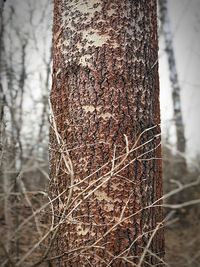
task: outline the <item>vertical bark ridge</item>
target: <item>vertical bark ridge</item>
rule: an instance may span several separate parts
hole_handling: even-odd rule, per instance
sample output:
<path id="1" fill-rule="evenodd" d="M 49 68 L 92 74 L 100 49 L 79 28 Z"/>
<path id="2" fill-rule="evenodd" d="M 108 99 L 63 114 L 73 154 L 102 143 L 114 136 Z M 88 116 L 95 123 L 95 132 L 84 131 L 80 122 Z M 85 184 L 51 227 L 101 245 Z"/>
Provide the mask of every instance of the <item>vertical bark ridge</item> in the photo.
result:
<path id="1" fill-rule="evenodd" d="M 144 208 L 153 203 L 162 196 L 160 149 L 160 124 L 159 102 L 158 55 L 156 9 L 156 1 L 144 1 L 117 0 L 110 2 L 102 0 L 79 1 L 68 1 L 54 0 L 54 6 L 53 52 L 54 56 L 53 75 L 53 84 L 51 94 L 51 100 L 55 123 L 62 142 L 58 144 L 55 132 L 51 130 L 50 141 L 51 145 L 50 160 L 51 181 L 50 190 L 54 197 L 65 189 L 69 190 L 54 204 L 57 216 L 62 214 L 70 191 L 71 177 L 67 172 L 62 154 L 67 157 L 67 149 L 73 165 L 74 177 L 74 185 L 65 222 L 61 226 L 57 236 L 57 249 L 55 253 L 59 266 L 108 266 L 132 266 L 128 261 L 138 263 L 151 236 L 153 231 L 162 220 L 162 212 L 160 207 Z M 148 249 L 159 257 L 163 255 L 163 232 L 159 229 Z M 162 265 L 158 259 L 147 252 L 141 267 L 151 264 Z M 122 163 L 123 157 L 126 153 L 127 143 L 130 150 L 140 135 L 136 147 Z M 114 166 L 119 165 L 110 176 L 106 175 L 112 168 L 115 154 Z M 79 200 L 81 202 L 68 217 L 69 212 L 77 205 Z M 124 220 L 118 224 L 122 211 Z M 85 190 L 81 197 L 76 197 Z M 77 248 L 77 252 L 69 252 Z M 87 193 L 91 195 L 86 198 Z"/>

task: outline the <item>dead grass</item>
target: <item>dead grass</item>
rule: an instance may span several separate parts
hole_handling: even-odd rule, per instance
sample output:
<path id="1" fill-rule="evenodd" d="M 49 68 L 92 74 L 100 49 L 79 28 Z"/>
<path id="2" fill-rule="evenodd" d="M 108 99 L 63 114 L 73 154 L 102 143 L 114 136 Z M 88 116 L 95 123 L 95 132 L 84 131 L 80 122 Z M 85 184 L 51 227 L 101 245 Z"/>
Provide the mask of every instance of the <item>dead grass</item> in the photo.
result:
<path id="1" fill-rule="evenodd" d="M 200 224 L 199 222 L 200 218 L 197 214 L 194 207 L 183 211 L 182 210 L 182 214 L 179 214 L 179 220 L 172 225 L 166 228 L 165 234 L 166 246 L 166 256 L 165 261 L 172 267 L 200 267 Z"/>

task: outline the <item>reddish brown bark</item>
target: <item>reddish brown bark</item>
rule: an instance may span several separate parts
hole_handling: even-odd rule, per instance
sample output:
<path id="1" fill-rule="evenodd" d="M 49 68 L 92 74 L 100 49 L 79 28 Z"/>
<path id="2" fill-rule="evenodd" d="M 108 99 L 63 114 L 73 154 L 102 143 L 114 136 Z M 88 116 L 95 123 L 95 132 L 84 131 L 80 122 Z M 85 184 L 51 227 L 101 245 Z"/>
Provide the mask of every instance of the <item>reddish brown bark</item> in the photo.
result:
<path id="1" fill-rule="evenodd" d="M 139 266 L 146 266 L 153 265 L 162 266 L 158 258 L 163 256 L 163 230 L 158 230 L 154 236 L 153 232 L 162 220 L 162 209 L 151 205 L 162 196 L 162 188 L 160 150 L 160 128 L 158 62 L 158 56 L 156 0 L 147 1 L 143 0 L 132 1 L 124 0 L 106 1 L 102 0 L 78 1 L 67 1 L 55 0 L 54 6 L 53 53 L 53 84 L 51 94 L 51 100 L 54 119 L 50 137 L 51 148 L 50 157 L 51 183 L 50 188 L 51 196 L 55 197 L 65 191 L 54 203 L 56 223 L 63 219 L 55 239 L 54 250 L 54 266 L 108 266 L 132 266 L 130 262 L 138 264 L 144 255 L 143 263 Z M 148 251 L 143 251 L 147 245 Z"/>

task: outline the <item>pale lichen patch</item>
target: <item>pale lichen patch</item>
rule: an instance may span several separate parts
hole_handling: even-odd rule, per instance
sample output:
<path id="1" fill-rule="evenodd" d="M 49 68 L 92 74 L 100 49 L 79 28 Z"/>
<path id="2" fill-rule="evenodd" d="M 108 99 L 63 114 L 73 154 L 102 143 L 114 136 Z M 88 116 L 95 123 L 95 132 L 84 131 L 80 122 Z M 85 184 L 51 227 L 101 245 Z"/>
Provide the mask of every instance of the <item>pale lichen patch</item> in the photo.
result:
<path id="1" fill-rule="evenodd" d="M 74 193 L 76 191 L 80 191 L 80 188 L 76 186 L 74 186 L 73 189 Z"/>
<path id="2" fill-rule="evenodd" d="M 95 111 L 95 107 L 92 105 L 85 105 L 83 106 L 82 107 L 82 108 L 86 113 L 89 112 L 91 113 Z"/>
<path id="3" fill-rule="evenodd" d="M 70 44 L 69 40 L 65 39 L 62 43 L 62 45 L 69 46 Z"/>
<path id="4" fill-rule="evenodd" d="M 108 196 L 105 192 L 98 190 L 97 189 L 94 193 L 94 194 L 99 201 L 106 200 L 104 201 L 110 202 L 114 200 Z"/>
<path id="5" fill-rule="evenodd" d="M 113 191 L 118 190 L 119 190 L 119 185 L 121 184 L 117 183 L 112 183 L 111 186 L 113 190 Z"/>
<path id="6" fill-rule="evenodd" d="M 105 210 L 109 212 L 114 210 L 114 204 L 108 203 L 105 205 Z"/>
<path id="7" fill-rule="evenodd" d="M 116 48 L 120 47 L 120 44 L 115 41 L 113 41 L 113 40 L 109 42 L 110 46 L 115 49 Z"/>
<path id="8" fill-rule="evenodd" d="M 79 23 L 78 22 L 78 20 L 84 16 L 84 23 L 89 23 L 92 19 L 94 16 L 95 12 L 101 12 L 102 8 L 102 6 L 99 0 L 82 1 L 83 0 L 74 0 L 69 3 L 67 3 L 67 7 L 66 8 L 63 12 L 62 19 L 62 25 L 64 28 L 67 24 L 69 28 L 74 29 L 76 29 L 72 26 L 73 22 Z M 67 9 L 67 13 L 66 11 Z M 78 17 L 77 15 L 78 13 Z"/>
<path id="9" fill-rule="evenodd" d="M 87 54 L 85 55 L 80 57 L 79 63 L 83 66 L 88 66 L 89 64 L 88 60 L 91 58 L 91 55 Z"/>
<path id="10" fill-rule="evenodd" d="M 103 106 L 97 106 L 96 109 L 98 111 L 100 111 L 102 107 Z"/>
<path id="11" fill-rule="evenodd" d="M 81 165 L 83 170 L 86 171 L 88 170 L 87 166 L 89 161 L 89 159 L 86 155 L 85 157 L 80 158 L 79 162 Z"/>
<path id="12" fill-rule="evenodd" d="M 78 0 L 74 0 L 72 6 L 71 4 L 72 11 L 78 11 L 83 14 L 87 14 L 90 17 L 94 16 L 95 11 L 96 12 L 100 12 L 102 8 L 101 4 L 100 4 L 99 0 L 81 1 L 83 0 L 76 1 Z"/>
<path id="13" fill-rule="evenodd" d="M 100 47 L 104 44 L 108 42 L 107 41 L 109 38 L 109 36 L 105 34 L 104 35 L 100 34 L 100 32 L 93 29 L 91 32 L 91 28 L 89 31 L 84 31 L 83 34 L 83 40 L 86 40 L 87 42 L 86 46 L 92 45 L 90 46 Z"/>
<path id="14" fill-rule="evenodd" d="M 56 76 L 58 76 L 62 71 L 61 67 L 60 69 L 59 67 L 56 73 Z"/>
<path id="15" fill-rule="evenodd" d="M 84 236 L 88 234 L 87 233 L 91 230 L 89 228 L 85 228 L 84 230 L 83 225 L 79 224 L 77 227 L 77 234 L 80 235 Z"/>
<path id="16" fill-rule="evenodd" d="M 76 45 L 77 48 L 80 52 L 83 47 L 81 43 L 79 41 Z"/>
<path id="17" fill-rule="evenodd" d="M 91 112 L 91 113 L 95 111 L 95 109 L 98 113 L 102 108 L 102 106 L 96 106 L 96 107 L 93 105 L 83 105 L 82 108 L 85 112 Z"/>
<path id="18" fill-rule="evenodd" d="M 106 192 L 98 190 L 97 189 L 94 193 L 94 194 L 97 199 L 97 200 L 102 201 L 106 201 L 107 203 L 105 205 L 105 209 L 108 211 L 110 211 L 114 209 L 114 203 L 121 203 L 122 201 L 122 200 L 118 198 L 114 198 L 110 197 L 106 194 Z"/>
<path id="19" fill-rule="evenodd" d="M 113 115 L 111 113 L 107 112 L 101 114 L 97 117 L 104 119 L 102 120 L 106 120 L 112 117 Z"/>
<path id="20" fill-rule="evenodd" d="M 114 9 L 111 9 L 107 10 L 108 17 L 109 16 L 111 16 L 116 13 L 116 10 Z"/>

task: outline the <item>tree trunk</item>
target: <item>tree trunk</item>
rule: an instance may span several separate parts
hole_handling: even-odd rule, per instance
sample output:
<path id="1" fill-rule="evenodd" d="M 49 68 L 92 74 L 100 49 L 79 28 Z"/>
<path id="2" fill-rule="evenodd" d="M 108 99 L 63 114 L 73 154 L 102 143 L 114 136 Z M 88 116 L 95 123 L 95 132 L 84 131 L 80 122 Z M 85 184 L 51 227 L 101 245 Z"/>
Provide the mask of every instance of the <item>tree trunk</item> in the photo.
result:
<path id="1" fill-rule="evenodd" d="M 185 153 L 186 147 L 185 132 L 183 120 L 182 116 L 181 91 L 179 83 L 177 70 L 174 52 L 173 43 L 173 38 L 171 30 L 169 15 L 168 13 L 167 0 L 159 0 L 159 7 L 160 17 L 162 25 L 162 31 L 164 36 L 165 42 L 165 49 L 167 54 L 170 76 L 170 80 L 172 88 L 172 92 L 173 108 L 175 125 L 176 129 L 177 149 L 178 152 Z M 181 161 L 181 168 L 179 169 L 183 168 L 183 173 L 185 172 L 186 168 L 186 162 L 184 156 Z"/>
<path id="2" fill-rule="evenodd" d="M 4 4 L 4 0 L 0 0 L 0 34 L 2 31 L 2 24 L 3 10 Z"/>
<path id="3" fill-rule="evenodd" d="M 53 52 L 53 84 L 51 93 L 52 117 L 52 126 L 50 136 L 50 174 L 51 178 L 50 191 L 51 198 L 56 198 L 53 203 L 55 224 L 54 245 L 52 260 L 54 266 L 132 266 L 136 263 L 140 266 L 163 266 L 162 261 L 164 247 L 162 224 L 163 219 L 160 199 L 162 195 L 160 132 L 157 23 L 157 15 L 156 0 L 139 0 L 135 1 L 125 0 L 108 1 L 98 0 L 88 0 L 68 1 L 54 0 Z"/>
<path id="4" fill-rule="evenodd" d="M 3 77 L 2 72 L 3 74 L 3 52 L 4 48 L 3 41 L 4 25 L 3 20 L 4 0 L 0 0 L 0 182 L 1 182 L 3 186 L 4 198 L 4 209 L 3 213 L 6 226 L 6 230 L 5 239 L 3 243 L 4 246 L 6 251 L 9 252 L 11 247 L 10 238 L 13 226 L 12 209 L 12 205 L 10 197 L 11 181 L 11 176 L 6 172 L 10 162 L 9 159 L 9 147 L 7 137 L 5 113 L 6 99 L 5 93 L 4 92 L 2 83 Z"/>

